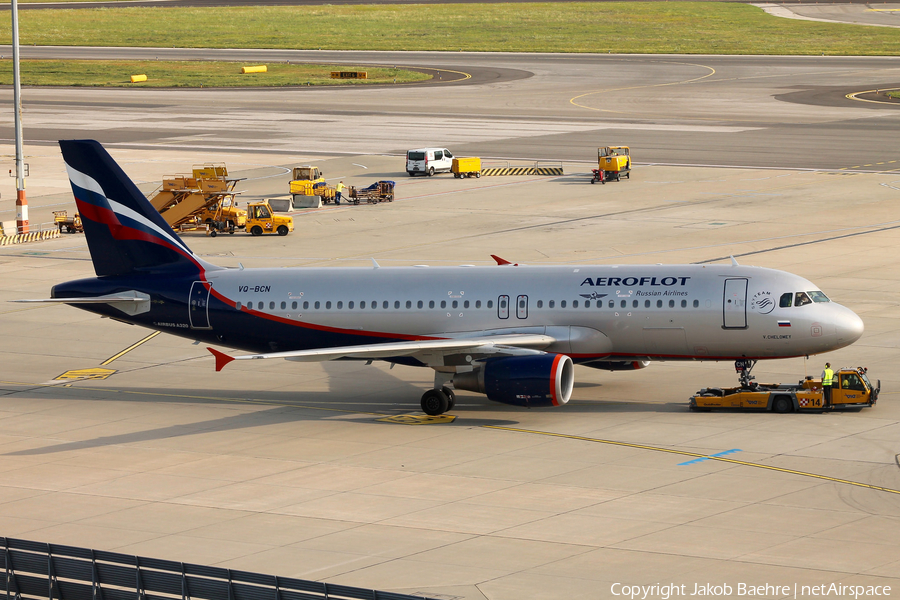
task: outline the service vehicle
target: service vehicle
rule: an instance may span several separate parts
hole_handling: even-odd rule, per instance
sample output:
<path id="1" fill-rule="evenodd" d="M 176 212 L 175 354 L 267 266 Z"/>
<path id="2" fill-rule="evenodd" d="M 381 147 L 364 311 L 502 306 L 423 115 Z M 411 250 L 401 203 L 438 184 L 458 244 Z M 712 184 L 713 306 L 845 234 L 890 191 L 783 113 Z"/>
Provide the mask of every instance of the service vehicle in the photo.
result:
<path id="1" fill-rule="evenodd" d="M 381 202 L 392 202 L 394 198 L 394 193 L 395 181 L 382 180 L 376 182 L 365 188 L 358 188 L 354 186 L 349 186 L 347 198 L 349 202 L 358 205 L 363 198 L 367 203 L 374 204 Z"/>
<path id="2" fill-rule="evenodd" d="M 205 229 L 212 237 L 221 232 L 234 233 L 235 229 L 244 227 L 247 212 L 237 208 L 236 196 L 242 192 L 235 191 L 235 187 L 240 178 L 229 178 L 227 168 L 223 163 L 208 163 L 193 166 L 191 175 L 178 175 L 164 177 L 161 185 L 150 197 L 150 204 L 157 209 L 168 224 L 177 231 L 186 231 Z"/>
<path id="3" fill-rule="evenodd" d="M 874 387 L 867 376 L 867 371 L 864 367 L 844 368 L 835 371 L 832 387 L 832 400 L 830 409 L 825 407 L 822 380 L 808 376 L 796 384 L 764 384 L 755 382 L 750 372 L 756 361 L 738 360 L 734 365 L 740 376 L 740 386 L 730 388 L 704 388 L 691 397 L 689 403 L 690 410 L 705 411 L 716 409 L 743 409 L 783 413 L 792 412 L 820 412 L 827 410 L 859 409 L 875 405 L 881 388 L 880 379 Z"/>
<path id="4" fill-rule="evenodd" d="M 607 181 L 620 181 L 621 176 L 630 179 L 631 162 L 630 161 L 630 148 L 625 146 L 598 147 L 598 169 L 592 169 L 593 177 L 591 181 L 592 184 L 596 182 L 604 183 Z"/>
<path id="5" fill-rule="evenodd" d="M 60 233 L 64 232 L 69 233 L 83 232 L 83 225 L 79 214 L 77 213 L 70 217 L 65 209 L 61 211 L 53 211 L 54 217 L 54 222 L 58 228 Z"/>
<path id="6" fill-rule="evenodd" d="M 210 236 L 214 237 L 220 232 L 226 232 L 230 234 L 234 234 L 236 229 L 242 229 L 246 227 L 247 211 L 239 208 L 235 199 L 233 196 L 226 196 L 214 204 L 208 206 L 198 215 L 199 221 L 208 226 Z"/>
<path id="7" fill-rule="evenodd" d="M 292 178 L 290 184 L 290 194 L 302 194 L 305 189 L 309 187 L 317 188 L 325 185 L 325 181 L 323 173 L 316 166 L 304 166 L 294 167 L 292 171 Z"/>
<path id="8" fill-rule="evenodd" d="M 474 177 L 479 178 L 481 175 L 482 166 L 481 165 L 481 159 L 477 157 L 468 157 L 466 158 L 453 158 L 451 169 L 451 171 L 456 178 L 469 177 Z"/>
<path id="9" fill-rule="evenodd" d="M 292 172 L 292 179 L 290 183 L 290 193 L 294 201 L 299 201 L 298 196 L 319 196 L 323 202 L 327 204 L 335 200 L 336 193 L 336 189 L 325 182 L 324 175 L 317 167 L 311 166 L 302 166 L 300 167 L 295 167 Z"/>
<path id="10" fill-rule="evenodd" d="M 414 176 L 418 174 L 423 174 L 428 176 L 432 176 L 436 173 L 443 172 L 450 172 L 452 167 L 453 156 L 451 152 L 445 148 L 421 148 L 407 151 L 407 157 L 406 170 L 409 176 Z"/>
<path id="11" fill-rule="evenodd" d="M 294 230 L 293 218 L 289 216 L 275 215 L 274 211 L 266 200 L 259 202 L 253 202 L 248 204 L 247 209 L 247 218 L 245 226 L 246 231 L 255 236 L 259 236 L 265 233 L 276 233 L 281 236 L 285 236 Z"/>

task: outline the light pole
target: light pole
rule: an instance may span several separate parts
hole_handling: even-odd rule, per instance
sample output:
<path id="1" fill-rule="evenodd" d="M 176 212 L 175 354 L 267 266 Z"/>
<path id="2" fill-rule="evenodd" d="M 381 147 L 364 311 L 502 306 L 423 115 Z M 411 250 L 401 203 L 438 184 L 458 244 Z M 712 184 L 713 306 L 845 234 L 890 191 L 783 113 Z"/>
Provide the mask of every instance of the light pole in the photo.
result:
<path id="1" fill-rule="evenodd" d="M 19 46 L 17 0 L 11 0 L 12 28 L 13 60 L 15 126 L 16 144 L 16 180 L 17 190 L 16 209 L 17 233 L 23 234 L 29 232 L 28 208 L 25 190 L 25 172 L 23 158 L 23 140 L 21 118 L 21 98 L 19 60 Z"/>

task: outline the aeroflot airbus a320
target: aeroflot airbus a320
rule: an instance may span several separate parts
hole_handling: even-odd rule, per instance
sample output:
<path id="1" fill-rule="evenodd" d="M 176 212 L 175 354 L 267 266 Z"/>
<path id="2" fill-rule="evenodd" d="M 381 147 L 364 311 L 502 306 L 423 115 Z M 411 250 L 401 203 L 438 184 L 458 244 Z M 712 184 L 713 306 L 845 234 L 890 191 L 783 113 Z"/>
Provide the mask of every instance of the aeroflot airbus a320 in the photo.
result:
<path id="1" fill-rule="evenodd" d="M 825 352 L 849 345 L 863 335 L 863 322 L 852 310 L 833 302 L 806 279 L 781 271 L 737 265 L 639 265 L 442 267 L 350 268 L 221 268 L 199 259 L 173 231 L 98 142 L 81 140 L 60 142 L 97 277 L 56 284 L 49 299 L 163 332 L 254 353 L 233 357 L 211 348 L 217 371 L 233 360 L 282 358 L 295 361 L 376 360 L 435 369 L 434 386 L 422 396 L 422 410 L 433 416 L 454 406 L 454 388 L 483 393 L 496 402 L 528 407 L 565 405 L 574 389 L 574 364 L 606 370 L 638 370 L 654 360 L 727 360 L 795 357 Z"/>

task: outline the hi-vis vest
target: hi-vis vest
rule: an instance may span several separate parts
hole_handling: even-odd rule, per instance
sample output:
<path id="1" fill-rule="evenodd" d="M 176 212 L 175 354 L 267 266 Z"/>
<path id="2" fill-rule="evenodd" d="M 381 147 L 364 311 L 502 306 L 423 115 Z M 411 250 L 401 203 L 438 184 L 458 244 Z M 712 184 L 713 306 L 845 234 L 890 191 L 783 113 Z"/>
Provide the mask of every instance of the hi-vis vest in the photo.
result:
<path id="1" fill-rule="evenodd" d="M 826 367 L 824 370 L 824 374 L 823 385 L 832 385 L 833 381 L 834 373 L 832 369 Z"/>

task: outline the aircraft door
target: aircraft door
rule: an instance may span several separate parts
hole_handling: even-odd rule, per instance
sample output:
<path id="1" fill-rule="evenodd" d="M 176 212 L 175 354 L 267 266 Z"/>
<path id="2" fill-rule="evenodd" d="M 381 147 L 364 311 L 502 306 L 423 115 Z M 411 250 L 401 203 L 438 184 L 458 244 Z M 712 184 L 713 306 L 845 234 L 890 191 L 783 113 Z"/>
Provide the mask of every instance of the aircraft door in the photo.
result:
<path id="1" fill-rule="evenodd" d="M 498 299 L 498 317 L 501 319 L 509 319 L 509 295 L 501 295 Z"/>
<path id="2" fill-rule="evenodd" d="M 517 318 L 522 319 L 526 319 L 528 316 L 528 295 L 519 295 L 517 298 Z"/>
<path id="3" fill-rule="evenodd" d="M 747 328 L 746 302 L 747 298 L 748 279 L 744 278 L 725 279 L 724 287 L 723 310 L 723 328 L 730 329 Z"/>
<path id="4" fill-rule="evenodd" d="M 211 289 L 211 284 L 207 284 L 199 281 L 194 281 L 191 286 L 189 302 L 189 321 L 192 329 L 210 329 L 208 310 L 208 306 Z"/>

